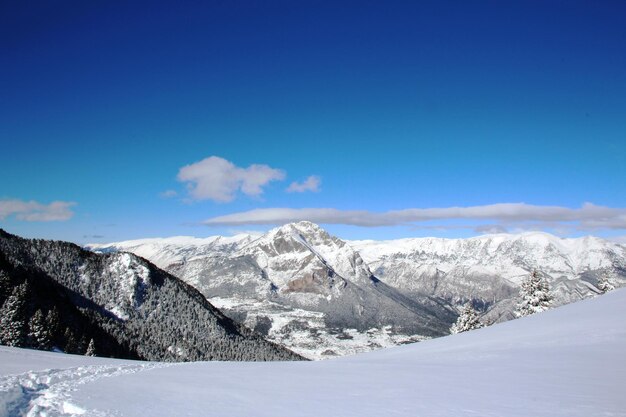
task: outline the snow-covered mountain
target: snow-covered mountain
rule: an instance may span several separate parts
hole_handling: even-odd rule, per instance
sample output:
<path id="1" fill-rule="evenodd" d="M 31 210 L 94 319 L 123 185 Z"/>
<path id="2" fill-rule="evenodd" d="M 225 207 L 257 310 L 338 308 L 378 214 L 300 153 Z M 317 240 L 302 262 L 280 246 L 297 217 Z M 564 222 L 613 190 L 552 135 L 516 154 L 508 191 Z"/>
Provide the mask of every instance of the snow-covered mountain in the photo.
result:
<path id="1" fill-rule="evenodd" d="M 87 246 L 100 252 L 107 252 L 106 248 L 109 246 L 114 253 L 120 250 L 130 252 L 149 260 L 157 266 L 161 268 L 180 263 L 184 263 L 194 259 L 221 253 L 230 253 L 235 251 L 257 237 L 247 234 L 241 234 L 231 237 L 215 236 L 204 238 L 199 238 L 187 236 L 181 236 L 158 239 L 141 239 L 102 245 L 95 244 Z"/>
<path id="2" fill-rule="evenodd" d="M 455 316 L 454 311 L 427 297 L 420 302 L 408 298 L 376 278 L 357 252 L 349 245 L 310 222 L 300 222 L 279 227 L 256 239 L 240 236 L 213 250 L 217 238 L 207 238 L 208 245 L 182 244 L 177 246 L 176 242 L 198 242 L 187 238 L 177 238 L 123 242 L 115 244 L 89 246 L 94 250 L 108 252 L 119 250 L 130 251 L 144 256 L 198 289 L 215 305 L 231 317 L 302 354 L 314 358 L 340 355 L 445 335 Z M 166 255 L 161 254 L 158 248 L 166 248 Z"/>
<path id="3" fill-rule="evenodd" d="M 458 305 L 470 301 L 484 310 L 492 309 L 488 316 L 490 320 L 503 320 L 512 318 L 513 303 L 509 299 L 517 295 L 519 283 L 535 270 L 549 281 L 556 305 L 562 305 L 598 294 L 597 284 L 600 277 L 605 276 L 616 286 L 626 285 L 626 247 L 597 237 L 561 238 L 545 233 L 535 232 L 519 234 L 497 234 L 464 239 L 418 238 L 387 241 L 349 241 L 350 245 L 358 251 L 377 277 L 406 294 L 430 294 Z"/>
<path id="4" fill-rule="evenodd" d="M 534 270 L 549 280 L 558 305 L 598 294 L 597 279 L 604 273 L 616 287 L 626 284 L 626 250 L 623 246 L 596 238 L 562 239 L 543 233 L 489 235 L 470 239 L 447 239 L 425 238 L 388 241 L 342 241 L 311 222 L 298 222 L 277 228 L 260 237 L 241 235 L 231 237 L 149 239 L 88 246 L 95 251 L 128 251 L 143 256 L 197 288 L 214 304 L 231 317 L 308 357 L 314 358 L 351 353 L 442 335 L 456 319 L 458 307 L 470 301 L 485 314 L 483 319 L 490 322 L 511 319 L 520 281 Z"/>
<path id="5" fill-rule="evenodd" d="M 23 239 L 0 230 L 0 343 L 47 349 L 55 347 L 74 353 L 85 353 L 90 343 L 98 354 L 140 359 L 175 361 L 206 360 L 296 360 L 301 358 L 281 346 L 274 344 L 225 316 L 205 299 L 197 290 L 173 276 L 159 269 L 144 259 L 130 253 L 95 254 L 71 243 Z"/>
<path id="6" fill-rule="evenodd" d="M 419 416 L 455 417 L 495 416 L 518 417 L 553 417 L 626 416 L 626 397 L 623 392 L 626 381 L 626 325 L 626 290 L 620 289 L 601 296 L 528 317 L 469 332 L 415 344 L 326 361 L 249 363 L 241 362 L 200 362 L 181 364 L 128 361 L 59 354 L 0 346 L 0 416 L 38 415 L 59 416 L 150 416 L 309 417 L 332 416 L 408 417 Z"/>

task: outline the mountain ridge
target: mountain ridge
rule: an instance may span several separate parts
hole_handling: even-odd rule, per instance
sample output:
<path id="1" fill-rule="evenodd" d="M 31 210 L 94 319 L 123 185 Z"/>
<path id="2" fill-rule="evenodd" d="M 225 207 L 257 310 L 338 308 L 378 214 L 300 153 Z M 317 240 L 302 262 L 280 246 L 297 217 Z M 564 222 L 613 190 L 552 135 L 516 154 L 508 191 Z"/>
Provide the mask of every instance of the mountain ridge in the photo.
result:
<path id="1" fill-rule="evenodd" d="M 0 235 L 0 251 L 3 261 L 0 273 L 3 277 L 1 290 L 3 317 L 15 316 L 20 332 L 33 329 L 26 322 L 36 310 L 41 310 L 47 318 L 51 309 L 43 305 L 41 296 L 34 297 L 26 290 L 19 294 L 15 290 L 26 281 L 37 284 L 37 280 L 48 280 L 65 289 L 65 303 L 72 305 L 121 346 L 127 346 L 126 357 L 136 357 L 151 360 L 179 361 L 184 360 L 252 360 L 301 359 L 298 355 L 270 342 L 246 327 L 233 321 L 212 305 L 195 288 L 153 265 L 149 261 L 127 252 L 99 254 L 87 251 L 72 243 L 22 238 L 2 231 Z M 17 277 L 16 268 L 29 268 Z M 9 309 L 9 304 L 25 307 Z"/>
<path id="2" fill-rule="evenodd" d="M 536 269 L 553 285 L 556 306 L 598 294 L 597 283 L 602 274 L 607 274 L 614 286 L 622 286 L 626 280 L 626 247 L 594 237 L 562 239 L 546 233 L 500 234 L 463 239 L 414 238 L 386 241 L 343 241 L 312 222 L 296 222 L 277 227 L 258 237 L 240 235 L 229 246 L 176 246 L 170 238 L 137 245 L 137 241 L 89 246 L 93 250 L 127 250 L 163 261 L 165 257 L 151 249 L 167 243 L 168 256 L 175 261 L 162 267 L 196 287 L 230 316 L 252 328 L 263 329 L 272 340 L 315 358 L 356 352 L 445 334 L 464 304 L 470 302 L 480 311 L 487 322 L 503 321 L 514 318 L 515 300 L 520 280 Z M 211 243 L 219 240 L 212 236 Z"/>

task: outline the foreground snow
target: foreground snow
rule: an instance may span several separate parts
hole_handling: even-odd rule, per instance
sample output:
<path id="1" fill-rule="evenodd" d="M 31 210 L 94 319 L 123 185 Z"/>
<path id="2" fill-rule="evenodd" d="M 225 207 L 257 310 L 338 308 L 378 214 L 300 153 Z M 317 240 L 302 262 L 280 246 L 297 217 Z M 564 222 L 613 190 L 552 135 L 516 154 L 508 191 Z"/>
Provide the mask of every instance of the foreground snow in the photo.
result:
<path id="1" fill-rule="evenodd" d="M 340 359 L 320 362 L 232 363 L 225 362 L 193 363 L 170 365 L 81 357 L 0 347 L 0 416 L 16 416 L 30 409 L 33 416 L 48 410 L 48 415 L 145 416 L 195 415 L 200 416 L 459 416 L 626 416 L 626 398 L 623 393 L 626 376 L 626 290 L 618 290 L 600 297 L 583 301 L 533 316 L 462 334 Z"/>

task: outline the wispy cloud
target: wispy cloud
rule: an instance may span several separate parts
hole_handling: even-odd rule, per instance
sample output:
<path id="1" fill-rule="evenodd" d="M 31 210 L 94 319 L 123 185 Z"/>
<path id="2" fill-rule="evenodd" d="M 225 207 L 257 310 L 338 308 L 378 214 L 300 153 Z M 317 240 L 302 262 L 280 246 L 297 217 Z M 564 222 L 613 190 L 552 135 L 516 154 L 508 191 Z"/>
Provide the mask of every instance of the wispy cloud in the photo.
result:
<path id="1" fill-rule="evenodd" d="M 106 236 L 102 235 L 94 234 L 92 235 L 83 235 L 83 238 L 86 239 L 102 239 Z"/>
<path id="2" fill-rule="evenodd" d="M 15 216 L 16 219 L 24 221 L 35 222 L 64 221 L 71 219 L 75 213 L 70 208 L 77 204 L 73 202 L 55 201 L 48 204 L 43 204 L 36 201 L 25 201 L 17 199 L 2 199 L 0 202 L 0 220 L 3 220 L 10 216 Z"/>
<path id="3" fill-rule="evenodd" d="M 481 234 L 489 234 L 506 233 L 509 231 L 508 230 L 505 226 L 497 224 L 485 224 L 474 227 L 473 226 L 474 231 Z"/>
<path id="4" fill-rule="evenodd" d="M 360 210 L 342 210 L 331 208 L 304 208 L 300 209 L 284 208 L 275 208 L 259 209 L 210 218 L 205 221 L 205 225 L 228 225 L 232 226 L 251 225 L 271 225 L 303 220 L 326 224 L 339 224 L 370 227 L 404 225 L 415 225 L 421 222 L 444 221 L 463 219 L 470 221 L 494 221 L 499 224 L 486 225 L 493 231 L 504 231 L 507 224 L 511 225 L 532 222 L 534 227 L 548 226 L 555 227 L 561 226 L 574 227 L 580 230 L 615 229 L 626 229 L 626 208 L 612 208 L 586 203 L 579 208 L 572 208 L 557 206 L 543 206 L 520 203 L 500 203 L 489 205 L 462 207 L 434 208 L 414 208 L 382 212 L 375 212 Z"/>
<path id="5" fill-rule="evenodd" d="M 272 181 L 283 180 L 286 172 L 261 164 L 253 164 L 246 168 L 242 168 L 225 159 L 215 156 L 211 156 L 200 161 L 183 167 L 179 171 L 177 179 L 182 182 L 186 183 L 190 197 L 194 200 L 212 200 L 218 202 L 229 202 L 234 200 L 238 191 L 249 196 L 260 196 L 263 192 L 263 188 Z"/>
<path id="6" fill-rule="evenodd" d="M 168 199 L 176 197 L 178 195 L 177 191 L 173 190 L 169 189 L 171 190 L 162 191 L 164 192 L 159 193 L 159 197 L 164 199 Z"/>
<path id="7" fill-rule="evenodd" d="M 291 193 L 295 192 L 300 193 L 309 191 L 314 192 L 319 192 L 319 187 L 321 183 L 321 177 L 313 175 L 308 177 L 305 181 L 301 182 L 292 182 L 286 190 L 286 191 Z"/>

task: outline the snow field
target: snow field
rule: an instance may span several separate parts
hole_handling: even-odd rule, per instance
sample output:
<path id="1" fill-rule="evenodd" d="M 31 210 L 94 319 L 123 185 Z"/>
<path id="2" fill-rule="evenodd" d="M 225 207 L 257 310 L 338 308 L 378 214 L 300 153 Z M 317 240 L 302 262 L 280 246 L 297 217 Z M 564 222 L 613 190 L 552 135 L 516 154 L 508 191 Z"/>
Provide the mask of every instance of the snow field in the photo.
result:
<path id="1" fill-rule="evenodd" d="M 136 362 L 132 364 L 98 365 L 91 365 L 58 369 L 47 369 L 39 371 L 30 371 L 25 373 L 0 377 L 0 417 L 24 416 L 29 417 L 45 416 L 66 417 L 83 415 L 104 417 L 108 414 L 93 410 L 89 410 L 77 405 L 71 397 L 73 392 L 81 385 L 93 382 L 101 378 L 113 377 L 168 365 L 160 363 Z"/>
<path id="2" fill-rule="evenodd" d="M 67 356 L 9 348 L 0 348 L 0 371 L 30 368 L 32 373 L 3 377 L 10 400 L 11 388 L 34 380 L 47 385 L 44 378 L 54 378 L 56 373 L 79 374 L 78 383 L 64 383 L 64 377 L 40 391 L 55 401 L 38 401 L 39 397 L 29 400 L 29 407 L 40 406 L 39 412 L 57 416 L 79 415 L 118 416 L 179 416 L 280 417 L 362 416 L 493 417 L 626 416 L 626 397 L 622 394 L 626 381 L 626 325 L 626 290 L 617 290 L 604 295 L 524 318 L 457 335 L 322 362 L 271 362 L 265 363 L 213 362 L 176 364 L 162 369 L 159 365 L 115 360 L 84 358 L 68 360 Z M 157 366 L 148 372 L 145 366 Z"/>

